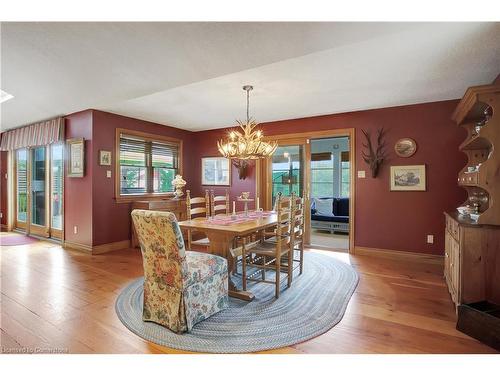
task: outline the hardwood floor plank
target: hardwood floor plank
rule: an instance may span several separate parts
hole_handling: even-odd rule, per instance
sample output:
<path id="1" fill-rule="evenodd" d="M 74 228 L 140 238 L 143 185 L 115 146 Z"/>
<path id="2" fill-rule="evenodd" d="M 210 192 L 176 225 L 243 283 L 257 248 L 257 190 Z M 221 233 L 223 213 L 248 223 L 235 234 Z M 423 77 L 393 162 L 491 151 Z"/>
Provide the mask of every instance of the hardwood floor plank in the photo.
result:
<path id="1" fill-rule="evenodd" d="M 114 307 L 117 296 L 126 285 L 143 274 L 141 253 L 138 249 L 128 249 L 95 256 L 72 250 L 66 250 L 53 243 L 41 241 L 33 244 L 20 246 L 1 246 L 1 345 L 3 349 L 22 350 L 26 348 L 65 348 L 71 353 L 170 353 L 177 354 L 186 352 L 150 343 L 129 331 L 118 319 Z M 331 330 L 311 340 L 288 347 L 264 352 L 271 353 L 496 353 L 496 351 L 465 335 L 455 329 L 456 319 L 455 311 L 442 277 L 443 265 L 412 259 L 366 256 L 350 256 L 344 253 L 320 252 L 353 265 L 360 277 L 360 281 L 341 322 Z"/>

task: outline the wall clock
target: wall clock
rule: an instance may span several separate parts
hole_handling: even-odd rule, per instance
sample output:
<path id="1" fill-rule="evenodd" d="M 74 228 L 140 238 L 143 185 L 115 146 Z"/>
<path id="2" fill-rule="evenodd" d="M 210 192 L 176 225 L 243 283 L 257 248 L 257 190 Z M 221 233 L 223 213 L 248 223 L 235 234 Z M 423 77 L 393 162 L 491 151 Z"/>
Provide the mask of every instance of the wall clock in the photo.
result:
<path id="1" fill-rule="evenodd" d="M 397 141 L 394 147 L 396 154 L 401 157 L 406 157 L 404 158 L 410 157 L 416 153 L 417 147 L 416 141 L 410 138 L 402 138 Z"/>

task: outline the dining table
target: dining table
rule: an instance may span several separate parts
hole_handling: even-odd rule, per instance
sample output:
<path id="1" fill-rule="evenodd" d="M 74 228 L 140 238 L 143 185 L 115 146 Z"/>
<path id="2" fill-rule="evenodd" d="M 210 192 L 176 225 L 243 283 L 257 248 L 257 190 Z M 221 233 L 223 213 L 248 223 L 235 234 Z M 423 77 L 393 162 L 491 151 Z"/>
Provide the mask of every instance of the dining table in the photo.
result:
<path id="1" fill-rule="evenodd" d="M 244 238 L 252 234 L 276 225 L 277 221 L 277 216 L 275 212 L 267 211 L 264 212 L 240 213 L 236 215 L 219 215 L 210 218 L 200 217 L 189 220 L 177 222 L 182 230 L 194 230 L 205 233 L 209 241 L 209 252 L 227 259 L 229 276 L 228 283 L 228 293 L 230 297 L 238 298 L 244 300 L 249 301 L 253 300 L 254 296 L 251 292 L 242 290 L 233 282 L 231 273 L 233 268 L 232 265 L 236 260 L 232 251 L 231 252 L 235 238 Z"/>

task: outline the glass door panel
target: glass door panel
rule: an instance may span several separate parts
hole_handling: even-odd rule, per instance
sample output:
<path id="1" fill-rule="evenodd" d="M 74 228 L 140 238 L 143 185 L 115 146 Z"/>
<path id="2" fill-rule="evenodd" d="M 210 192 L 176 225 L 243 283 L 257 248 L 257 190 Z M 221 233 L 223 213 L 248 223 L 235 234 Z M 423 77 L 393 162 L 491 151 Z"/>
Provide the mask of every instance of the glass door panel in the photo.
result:
<path id="1" fill-rule="evenodd" d="M 304 167 L 303 145 L 289 145 L 285 146 L 279 146 L 272 157 L 271 168 L 272 168 L 271 172 L 272 176 L 271 180 L 272 188 L 272 204 L 274 208 L 275 199 L 280 191 L 283 196 L 288 196 L 293 192 L 299 196 L 303 197 L 304 177 Z"/>
<path id="2" fill-rule="evenodd" d="M 30 155 L 31 159 L 30 164 L 30 186 L 31 190 L 30 205 L 30 225 L 29 232 L 36 235 L 48 237 L 49 235 L 48 211 L 49 207 L 48 202 L 48 194 L 47 161 L 47 147 L 37 147 L 30 150 Z"/>
<path id="3" fill-rule="evenodd" d="M 16 151 L 16 227 L 26 229 L 26 225 L 28 218 L 28 182 L 27 178 L 28 164 L 28 154 L 27 149 L 20 149 Z"/>
<path id="4" fill-rule="evenodd" d="M 55 144 L 51 146 L 51 178 L 50 182 L 51 190 L 50 194 L 51 214 L 51 236 L 54 237 L 62 238 L 63 199 L 63 171 L 64 149 L 62 144 Z"/>

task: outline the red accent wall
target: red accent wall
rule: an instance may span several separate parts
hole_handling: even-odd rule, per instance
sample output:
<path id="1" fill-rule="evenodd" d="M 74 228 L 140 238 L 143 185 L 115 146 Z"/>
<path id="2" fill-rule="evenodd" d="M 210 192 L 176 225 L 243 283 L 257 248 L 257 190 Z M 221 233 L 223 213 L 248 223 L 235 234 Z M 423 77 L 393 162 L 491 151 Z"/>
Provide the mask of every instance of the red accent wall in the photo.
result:
<path id="1" fill-rule="evenodd" d="M 115 199 L 115 172 L 114 163 L 116 159 L 115 150 L 115 134 L 116 128 L 122 128 L 177 138 L 183 140 L 183 175 L 187 182 L 192 180 L 192 159 L 190 154 L 194 148 L 191 142 L 191 132 L 115 114 L 93 110 L 93 167 L 93 183 L 92 190 L 93 218 L 92 222 L 93 232 L 93 246 L 130 239 L 130 203 L 117 203 Z M 99 166 L 98 161 L 99 150 L 105 150 L 112 151 L 113 166 Z M 106 170 L 111 170 L 112 178 L 106 178 Z"/>
<path id="2" fill-rule="evenodd" d="M 1 151 L 0 154 L 0 212 L 2 213 L 2 217 L 0 221 L 1 224 L 6 226 L 8 223 L 7 219 L 8 217 L 8 199 L 7 178 L 6 178 L 8 170 L 8 151 Z"/>
<path id="3" fill-rule="evenodd" d="M 261 124 L 265 135 L 273 135 L 343 128 L 356 128 L 356 170 L 366 170 L 367 179 L 356 178 L 355 205 L 355 245 L 359 246 L 438 254 L 444 254 L 444 220 L 443 211 L 452 210 L 465 200 L 465 191 L 457 186 L 456 180 L 458 172 L 466 163 L 466 156 L 458 150 L 458 146 L 465 137 L 465 131 L 451 121 L 450 117 L 458 102 L 457 100 L 446 101 L 354 112 L 298 119 L 279 121 Z M 416 164 L 427 164 L 427 192 L 391 192 L 389 184 L 390 165 L 413 165 Z M 363 137 L 360 129 L 372 129 L 373 134 L 378 127 L 384 127 L 387 131 L 386 138 L 388 157 L 382 166 L 377 178 L 371 178 L 369 169 L 361 157 Z M 194 170 L 200 171 L 200 157 L 217 155 L 216 141 L 226 133 L 228 129 L 200 132 L 196 133 L 194 137 L 196 146 L 193 150 Z M 396 141 L 404 137 L 410 137 L 416 140 L 418 147 L 416 154 L 409 158 L 401 158 L 396 155 L 393 148 Z M 234 197 L 243 191 L 255 192 L 255 177 L 253 168 L 250 176 L 244 182 L 238 179 L 235 167 L 233 170 L 231 196 Z M 198 172 L 192 179 L 192 190 L 199 195 L 203 190 Z M 434 244 L 426 244 L 426 234 L 434 234 Z"/>
<path id="4" fill-rule="evenodd" d="M 92 110 L 88 110 L 72 114 L 65 117 L 65 135 L 66 139 L 77 138 L 85 138 L 85 173 L 83 178 L 71 178 L 67 176 L 67 164 L 66 168 L 64 182 L 64 218 L 65 240 L 69 242 L 90 246 L 92 245 L 92 185 L 93 157 Z M 73 233 L 75 225 L 77 228 L 77 234 Z"/>

